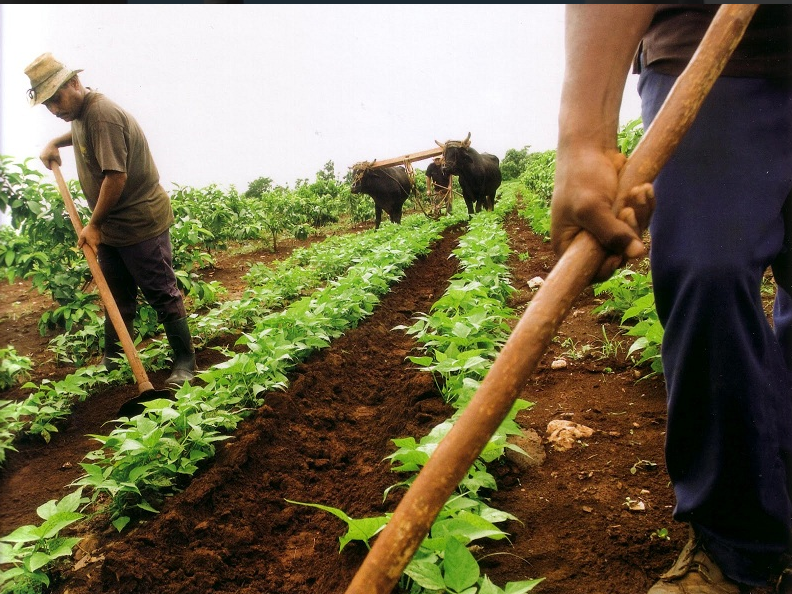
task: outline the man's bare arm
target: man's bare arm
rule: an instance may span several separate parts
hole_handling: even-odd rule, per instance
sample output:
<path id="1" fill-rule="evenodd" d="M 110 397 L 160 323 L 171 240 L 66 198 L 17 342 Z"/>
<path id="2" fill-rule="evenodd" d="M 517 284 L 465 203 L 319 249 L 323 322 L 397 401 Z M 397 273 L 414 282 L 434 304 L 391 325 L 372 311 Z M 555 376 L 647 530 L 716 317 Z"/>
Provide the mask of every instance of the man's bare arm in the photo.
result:
<path id="1" fill-rule="evenodd" d="M 555 252 L 562 255 L 580 229 L 588 229 L 611 254 L 598 276 L 607 278 L 625 259 L 644 255 L 644 249 L 640 235 L 648 220 L 648 215 L 639 217 L 631 207 L 623 209 L 614 205 L 619 172 L 625 161 L 616 144 L 620 106 L 626 81 L 636 49 L 654 14 L 655 5 L 566 5 L 566 63 L 559 116 L 559 138 L 556 159 L 556 177 L 553 197 L 551 238 Z M 645 202 L 652 199 L 651 190 L 644 188 L 635 199 Z"/>

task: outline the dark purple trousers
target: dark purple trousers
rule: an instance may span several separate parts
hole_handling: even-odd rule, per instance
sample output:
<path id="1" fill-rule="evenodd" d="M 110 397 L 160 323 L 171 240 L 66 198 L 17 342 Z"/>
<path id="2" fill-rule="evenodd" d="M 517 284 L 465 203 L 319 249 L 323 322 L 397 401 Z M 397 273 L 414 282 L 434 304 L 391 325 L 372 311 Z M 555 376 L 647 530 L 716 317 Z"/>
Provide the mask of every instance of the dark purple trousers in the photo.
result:
<path id="1" fill-rule="evenodd" d="M 747 584 L 761 585 L 779 569 L 780 556 L 789 551 L 792 511 L 792 298 L 788 289 L 778 288 L 771 325 L 763 309 L 759 290 L 764 272 L 788 253 L 791 230 L 785 227 L 783 211 L 792 190 L 792 81 L 722 77 L 717 81 L 689 131 L 654 183 L 657 205 L 651 223 L 651 266 L 657 311 L 665 330 L 662 351 L 668 406 L 666 462 L 676 495 L 675 520 L 691 523 L 703 539 L 704 545 L 728 577 Z M 644 126 L 648 127 L 676 79 L 646 70 L 639 80 Z"/>
<path id="2" fill-rule="evenodd" d="M 116 247 L 100 244 L 98 254 L 100 266 L 123 318 L 132 320 L 136 313 L 136 301 L 139 288 L 147 301 L 156 312 L 160 323 L 173 322 L 186 316 L 186 312 L 182 295 L 178 287 L 172 264 L 172 250 L 169 232 L 167 230 L 158 236 L 126 247 Z"/>

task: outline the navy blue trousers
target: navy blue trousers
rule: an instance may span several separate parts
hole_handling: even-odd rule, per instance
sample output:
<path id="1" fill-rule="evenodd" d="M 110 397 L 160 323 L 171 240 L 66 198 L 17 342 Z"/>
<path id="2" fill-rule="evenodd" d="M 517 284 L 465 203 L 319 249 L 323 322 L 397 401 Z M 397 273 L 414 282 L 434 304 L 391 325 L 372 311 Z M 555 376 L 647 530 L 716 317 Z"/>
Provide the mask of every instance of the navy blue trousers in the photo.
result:
<path id="1" fill-rule="evenodd" d="M 124 319 L 134 319 L 136 312 L 136 304 L 138 289 L 156 312 L 160 323 L 173 322 L 186 316 L 185 308 L 172 265 L 172 250 L 169 231 L 167 230 L 158 236 L 130 246 L 116 247 L 100 244 L 98 252 L 99 263 L 121 314 Z"/>
<path id="2" fill-rule="evenodd" d="M 760 287 L 764 273 L 788 251 L 790 232 L 782 214 L 792 189 L 792 82 L 723 77 L 716 82 L 689 131 L 654 183 L 657 205 L 650 226 L 651 239 L 650 258 L 657 312 L 664 327 L 662 355 L 667 391 L 666 465 L 676 494 L 674 519 L 691 524 L 727 577 L 746 584 L 761 585 L 778 570 L 782 554 L 789 552 L 792 515 L 792 289 L 778 287 L 771 325 L 761 304 Z M 677 78 L 645 70 L 639 81 L 644 126 L 648 127 Z"/>

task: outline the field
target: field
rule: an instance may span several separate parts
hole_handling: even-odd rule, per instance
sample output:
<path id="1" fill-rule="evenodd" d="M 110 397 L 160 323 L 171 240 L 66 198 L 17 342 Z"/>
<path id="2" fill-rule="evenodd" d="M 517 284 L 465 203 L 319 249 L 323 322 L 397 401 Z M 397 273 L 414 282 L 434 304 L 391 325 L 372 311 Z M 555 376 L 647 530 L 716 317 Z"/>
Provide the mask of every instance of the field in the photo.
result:
<path id="1" fill-rule="evenodd" d="M 71 565 L 53 576 L 51 592 L 59 594 L 133 593 L 342 594 L 367 554 L 366 545 L 354 540 L 339 551 L 339 539 L 348 529 L 342 520 L 323 510 L 290 502 L 320 504 L 345 511 L 352 518 L 376 516 L 394 510 L 404 490 L 384 491 L 401 480 L 386 458 L 396 450 L 392 440 L 409 436 L 419 439 L 453 413 L 431 376 L 406 358 L 419 350 L 412 336 L 396 327 L 409 326 L 443 294 L 458 266 L 452 252 L 468 224 L 464 222 L 447 227 L 428 253 L 419 257 L 381 299 L 371 315 L 294 368 L 286 388 L 267 393 L 263 404 L 244 420 L 181 492 L 165 499 L 158 514 L 140 514 L 120 533 L 101 516 L 79 525 L 80 543 Z M 591 312 L 602 300 L 589 288 L 580 296 L 520 397 L 535 404 L 517 415 L 524 449 L 533 443 L 532 458 L 510 454 L 488 465 L 498 487 L 485 493 L 490 505 L 515 517 L 501 526 L 509 538 L 478 543 L 471 548 L 483 573 L 502 588 L 507 582 L 544 578 L 532 591 L 544 594 L 633 594 L 644 592 L 670 566 L 686 540 L 686 529 L 671 519 L 674 498 L 663 463 L 665 396 L 662 377 L 644 378 L 647 368 L 636 368 L 626 355 L 630 342 L 614 319 L 598 317 Z M 134 383 L 107 388 L 78 404 L 48 444 L 34 438 L 18 441 L 0 471 L 0 534 L 8 534 L 19 526 L 40 522 L 35 510 L 44 502 L 67 495 L 67 485 L 83 474 L 80 461 L 98 445 L 91 435 L 108 433 L 121 403 L 138 393 Z M 38 317 L 53 304 L 24 282 L 0 285 L 0 345 L 13 344 L 18 352 L 34 359 L 33 382 L 64 377 L 75 369 L 54 363 L 37 328 Z M 521 315 L 534 293 L 531 280 L 546 276 L 556 261 L 549 246 L 514 210 L 502 220 L 511 251 L 507 262 L 514 290 L 508 304 Z M 253 262 L 270 262 L 325 238 L 283 241 L 275 255 L 268 246 L 253 250 L 236 247 L 218 255 L 216 265 L 201 274 L 226 286 L 229 300 L 244 291 L 243 274 Z M 591 435 L 573 439 L 569 450 L 548 439 L 547 425 L 553 420 L 569 420 L 594 430 Z M 198 367 L 203 370 L 224 360 L 216 345 L 234 346 L 240 334 L 227 333 L 198 350 Z M 24 399 L 25 390 L 18 387 L 0 393 L 1 399 Z M 167 370 L 149 375 L 156 387 L 167 375 Z M 337 232 L 356 232 L 372 227 L 362 223 Z"/>

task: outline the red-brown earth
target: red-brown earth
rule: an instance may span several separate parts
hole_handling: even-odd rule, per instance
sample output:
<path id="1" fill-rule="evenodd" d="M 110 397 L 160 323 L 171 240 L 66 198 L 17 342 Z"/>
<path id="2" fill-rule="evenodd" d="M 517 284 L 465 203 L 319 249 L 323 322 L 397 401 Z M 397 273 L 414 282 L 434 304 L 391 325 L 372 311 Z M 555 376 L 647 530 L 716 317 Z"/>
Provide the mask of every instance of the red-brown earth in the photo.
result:
<path id="1" fill-rule="evenodd" d="M 412 338 L 393 327 L 412 324 L 416 312 L 425 312 L 444 292 L 457 264 L 451 253 L 465 227 L 450 227 L 428 255 L 417 260 L 366 320 L 301 365 L 291 375 L 288 389 L 266 395 L 265 404 L 241 425 L 182 493 L 167 499 L 160 512 L 119 533 L 99 520 L 80 526 L 81 542 L 71 568 L 57 576 L 51 591 L 58 594 L 138 593 L 339 594 L 345 591 L 368 551 L 355 541 L 339 552 L 339 540 L 347 525 L 327 512 L 288 503 L 286 499 L 333 506 L 358 519 L 393 511 L 403 492 L 395 490 L 383 501 L 384 490 L 401 479 L 384 458 L 395 450 L 392 439 L 411 436 L 419 439 L 451 414 L 430 377 L 405 359 L 418 351 Z M 664 465 L 665 396 L 663 378 L 645 379 L 625 357 L 629 344 L 612 320 L 596 319 L 591 310 L 600 302 L 589 288 L 580 295 L 520 397 L 536 404 L 517 416 L 522 428 L 541 437 L 542 464 L 528 467 L 519 456 L 490 464 L 499 486 L 489 494 L 491 505 L 519 519 L 501 524 L 509 540 L 487 542 L 476 554 L 483 572 L 501 587 L 508 581 L 545 578 L 533 591 L 544 594 L 636 594 L 645 592 L 674 559 L 687 538 L 686 529 L 671 519 L 674 499 Z M 137 393 L 134 384 L 102 391 L 79 404 L 50 442 L 19 441 L 0 472 L 0 535 L 26 524 L 39 523 L 35 508 L 72 491 L 67 485 L 81 474 L 80 461 L 99 445 L 87 435 L 108 432 L 120 404 Z M 53 304 L 22 282 L 0 285 L 0 346 L 10 345 L 35 361 L 33 381 L 63 377 L 74 369 L 56 365 L 37 326 L 38 317 Z M 550 248 L 514 213 L 505 220 L 511 247 L 512 305 L 520 315 L 532 297 L 529 280 L 548 275 L 556 260 Z M 216 266 L 204 274 L 226 286 L 230 299 L 244 290 L 242 277 L 250 264 L 288 256 L 292 249 L 323 238 L 283 242 L 275 255 L 266 246 L 256 251 L 233 249 L 218 255 Z M 563 451 L 548 440 L 547 424 L 560 418 L 591 427 L 593 434 Z M 219 352 L 206 347 L 196 354 L 200 369 L 221 361 Z M 616 356 L 602 357 L 604 337 L 622 344 Z M 24 398 L 26 391 L 16 388 L 0 393 L 0 399 Z M 163 381 L 166 371 L 149 375 L 155 386 Z M 564 358 L 568 365 L 562 369 L 551 369 L 552 361 Z M 642 502 L 643 510 L 629 510 L 629 502 Z M 236 335 L 214 343 L 232 345 Z M 657 535 L 667 528 L 669 540 Z"/>

